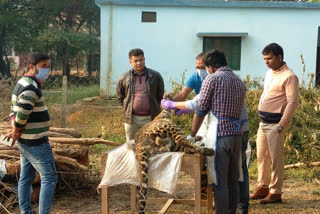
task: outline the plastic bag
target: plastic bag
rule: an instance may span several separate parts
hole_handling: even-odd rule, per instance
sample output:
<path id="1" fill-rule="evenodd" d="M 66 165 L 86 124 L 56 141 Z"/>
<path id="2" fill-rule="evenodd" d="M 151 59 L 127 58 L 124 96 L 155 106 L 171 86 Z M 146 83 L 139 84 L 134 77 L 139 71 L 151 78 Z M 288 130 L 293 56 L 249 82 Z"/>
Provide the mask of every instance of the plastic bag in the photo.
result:
<path id="1" fill-rule="evenodd" d="M 133 147 L 134 141 L 130 141 L 115 149 L 108 152 L 108 155 L 106 167 L 104 175 L 99 185 L 99 188 L 106 186 L 112 186 L 122 184 L 128 184 L 139 185 L 139 165 L 134 153 Z M 168 152 L 166 153 L 158 154 L 150 157 L 149 161 L 148 180 L 148 186 L 170 194 L 174 194 L 180 171 L 181 167 L 182 157 L 183 153 L 177 152 Z"/>
<path id="2" fill-rule="evenodd" d="M 0 182 L 3 178 L 7 173 L 6 166 L 6 161 L 2 159 L 0 159 Z"/>

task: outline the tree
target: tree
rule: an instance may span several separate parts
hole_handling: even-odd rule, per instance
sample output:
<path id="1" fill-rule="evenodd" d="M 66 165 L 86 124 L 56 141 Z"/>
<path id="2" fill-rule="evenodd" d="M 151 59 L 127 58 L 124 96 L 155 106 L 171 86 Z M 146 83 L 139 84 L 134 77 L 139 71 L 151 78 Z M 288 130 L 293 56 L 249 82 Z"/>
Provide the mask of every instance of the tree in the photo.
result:
<path id="1" fill-rule="evenodd" d="M 13 48 L 19 51 L 35 51 L 50 52 L 57 56 L 57 61 L 61 60 L 63 67 L 63 74 L 70 76 L 70 61 L 81 53 L 95 52 L 99 49 L 98 36 L 100 30 L 99 8 L 95 5 L 94 0 L 37 0 L 0 0 L 0 76 L 11 76 L 10 71 L 10 65 L 7 59 L 7 50 Z"/>
<path id="2" fill-rule="evenodd" d="M 63 0 L 57 0 L 53 1 L 49 0 L 44 0 L 40 6 L 46 15 L 48 25 L 47 28 L 40 31 L 37 38 L 40 43 L 44 44 L 47 51 L 51 50 L 57 53 L 57 58 L 61 59 L 63 67 L 63 74 L 69 76 L 70 74 L 70 60 L 80 54 L 84 52 L 88 53 L 93 51 L 97 51 L 99 47 L 98 39 L 99 27 L 99 8 L 95 5 L 93 0 L 71 0 L 67 1 Z"/>
<path id="3" fill-rule="evenodd" d="M 28 43 L 27 35 L 31 35 L 26 31 L 28 31 L 27 26 L 27 21 L 25 17 L 24 11 L 28 6 L 26 2 L 22 0 L 1 0 L 0 3 L 0 78 L 5 77 L 3 76 L 11 77 L 10 70 L 10 64 L 7 55 L 7 50 L 15 46 L 20 47 L 26 47 L 29 45 L 22 45 L 22 43 Z"/>

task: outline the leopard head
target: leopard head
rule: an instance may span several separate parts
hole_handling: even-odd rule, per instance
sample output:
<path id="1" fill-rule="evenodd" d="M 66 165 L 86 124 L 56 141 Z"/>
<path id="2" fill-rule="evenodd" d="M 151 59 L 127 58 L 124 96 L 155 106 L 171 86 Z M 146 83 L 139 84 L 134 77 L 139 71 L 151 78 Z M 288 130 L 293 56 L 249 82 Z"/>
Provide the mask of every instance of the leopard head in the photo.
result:
<path id="1" fill-rule="evenodd" d="M 172 100 L 173 100 L 173 94 L 171 93 L 165 93 L 164 92 L 163 99 Z"/>
<path id="2" fill-rule="evenodd" d="M 154 120 L 161 119 L 170 119 L 171 111 L 171 110 L 166 109 L 162 109 L 162 110 L 158 116 L 154 118 Z M 164 93 L 163 98 L 163 99 L 172 100 L 173 100 L 173 95 L 170 93 Z"/>

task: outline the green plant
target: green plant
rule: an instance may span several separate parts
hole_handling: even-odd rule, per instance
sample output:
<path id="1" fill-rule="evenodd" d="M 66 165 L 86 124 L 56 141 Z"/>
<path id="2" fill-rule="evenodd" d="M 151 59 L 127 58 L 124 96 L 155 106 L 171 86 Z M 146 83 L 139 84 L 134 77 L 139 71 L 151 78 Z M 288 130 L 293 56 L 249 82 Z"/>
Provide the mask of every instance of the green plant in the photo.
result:
<path id="1" fill-rule="evenodd" d="M 299 85 L 299 105 L 290 122 L 289 130 L 288 130 L 285 142 L 285 163 L 289 164 L 297 162 L 307 162 L 318 161 L 320 157 L 320 90 L 314 86 L 314 75 L 310 74 L 308 84 Z M 253 153 L 252 160 L 256 159 L 256 134 L 259 126 L 260 118 L 259 120 L 258 107 L 263 88 L 261 84 L 261 79 L 251 79 L 248 74 L 244 81 L 247 88 L 245 101 L 247 106 L 248 112 L 250 136 L 249 135 Z M 193 115 L 185 115 L 179 118 L 173 115 L 173 121 L 183 129 L 187 133 L 189 133 L 192 121 Z M 173 89 L 176 89 L 175 93 L 179 92 L 177 89 L 181 88 L 181 84 L 176 82 L 172 81 Z"/>

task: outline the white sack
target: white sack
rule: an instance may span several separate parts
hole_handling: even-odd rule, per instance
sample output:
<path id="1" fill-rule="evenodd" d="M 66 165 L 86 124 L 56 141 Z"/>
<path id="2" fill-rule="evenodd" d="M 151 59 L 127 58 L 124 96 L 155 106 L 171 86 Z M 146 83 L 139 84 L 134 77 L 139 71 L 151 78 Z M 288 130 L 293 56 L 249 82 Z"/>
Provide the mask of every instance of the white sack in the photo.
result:
<path id="1" fill-rule="evenodd" d="M 112 186 L 122 184 L 128 184 L 139 185 L 139 167 L 138 162 L 135 156 L 135 153 L 132 149 L 132 144 L 134 144 L 134 141 L 130 141 L 115 149 L 108 152 L 108 156 L 107 163 L 104 175 L 99 185 L 99 188 L 106 186 Z M 159 154 L 150 157 L 149 161 L 148 180 L 148 186 L 170 194 L 174 194 L 180 171 L 182 158 L 183 153 L 177 152 L 169 152 L 165 153 Z"/>

